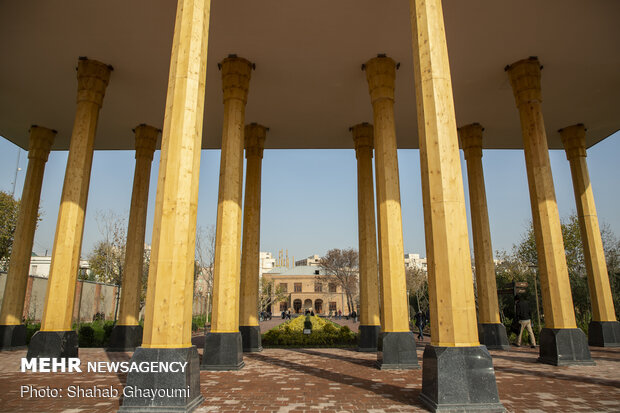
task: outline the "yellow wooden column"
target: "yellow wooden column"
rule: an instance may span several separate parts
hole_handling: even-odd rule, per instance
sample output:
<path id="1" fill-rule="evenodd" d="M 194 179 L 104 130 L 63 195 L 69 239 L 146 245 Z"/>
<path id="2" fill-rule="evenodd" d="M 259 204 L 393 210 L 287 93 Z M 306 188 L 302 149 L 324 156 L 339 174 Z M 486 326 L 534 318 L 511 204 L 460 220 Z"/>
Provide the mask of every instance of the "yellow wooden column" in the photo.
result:
<path id="1" fill-rule="evenodd" d="M 589 346 L 620 346 L 620 325 L 616 320 L 608 273 L 592 189 L 586 158 L 586 141 L 585 134 L 586 130 L 583 124 L 579 124 L 560 129 L 560 133 L 567 157 L 570 164 L 584 254 L 589 289 L 592 306 L 592 320 L 589 325 L 588 334 Z"/>
<path id="2" fill-rule="evenodd" d="M 500 349 L 509 350 L 510 346 L 505 328 L 500 319 L 497 293 L 495 269 L 491 239 L 482 160 L 482 136 L 483 128 L 478 122 L 458 128 L 459 136 L 467 164 L 467 169 L 469 189 L 475 264 L 475 269 L 478 300 L 478 325 L 479 341 L 490 349 Z"/>
<path id="3" fill-rule="evenodd" d="M 147 288 L 142 346 L 137 348 L 132 357 L 132 362 L 187 362 L 185 371 L 166 373 L 169 379 L 161 380 L 161 372 L 130 372 L 127 377 L 127 386 L 145 387 L 145 382 L 158 389 L 170 388 L 170 383 L 175 383 L 175 387 L 188 388 L 190 394 L 180 398 L 156 397 L 123 397 L 122 411 L 144 411 L 145 406 L 156 406 L 164 411 L 167 406 L 171 410 L 190 411 L 204 400 L 200 393 L 199 358 L 196 347 L 191 345 L 191 334 L 196 226 L 200 161 L 201 152 L 210 7 L 210 0 L 179 0 L 177 6 L 162 135 L 161 153 L 153 228 L 152 245 Z"/>
<path id="4" fill-rule="evenodd" d="M 240 302 L 239 304 L 240 324 L 239 328 L 242 338 L 243 352 L 262 352 L 261 337 L 258 316 L 259 275 L 260 257 L 260 220 L 261 198 L 261 173 L 264 144 L 268 128 L 258 124 L 253 123 L 245 126 L 245 151 L 247 162 L 243 225 L 243 238 L 241 264 Z"/>
<path id="5" fill-rule="evenodd" d="M 441 0 L 411 0 L 410 5 L 419 144 L 420 150 L 422 188 L 428 270 L 431 336 L 431 343 L 424 351 L 422 401 L 434 409 L 448 406 L 452 409 L 473 410 L 479 404 L 501 408 L 497 391 L 491 357 L 485 347 L 479 345 L 464 195 L 450 71 Z"/>
<path id="6" fill-rule="evenodd" d="M 394 61 L 384 55 L 377 56 L 364 64 L 373 109 L 374 123 L 375 163 L 377 182 L 377 192 L 380 263 L 381 288 L 382 354 L 378 355 L 378 363 L 381 369 L 400 369 L 419 368 L 415 347 L 415 339 L 409 328 L 406 288 L 398 164 L 394 116 L 394 92 L 396 65 Z"/>
<path id="7" fill-rule="evenodd" d="M 109 351 L 132 351 L 141 344 L 142 328 L 139 324 L 139 315 L 144 256 L 144 248 L 149 187 L 153 155 L 160 130 L 149 125 L 141 124 L 134 129 L 135 137 L 136 161 L 128 226 L 125 257 L 125 267 L 122 282 L 121 297 L 117 324 L 114 328 L 110 337 Z"/>
<path id="8" fill-rule="evenodd" d="M 40 332 L 34 336 L 29 346 L 28 357 L 44 356 L 49 357 L 77 356 L 77 335 L 71 328 L 75 290 L 82 240 L 84 220 L 88 193 L 95 135 L 99 113 L 112 70 L 111 66 L 85 58 L 80 58 L 77 71 L 78 84 L 77 105 L 59 211 L 51 262 L 50 271 Z M 54 346 L 50 344 L 49 336 L 55 336 Z"/>
<path id="9" fill-rule="evenodd" d="M 358 199 L 358 218 L 360 297 L 360 342 L 358 351 L 376 352 L 381 327 L 379 312 L 379 300 L 377 262 L 377 242 L 375 224 L 375 203 L 372 165 L 373 151 L 373 126 L 367 123 L 363 123 L 351 127 L 355 147 L 357 163 Z"/>
<path id="10" fill-rule="evenodd" d="M 576 328 L 575 318 L 559 216 L 555 195 L 541 104 L 542 100 L 540 63 L 537 58 L 532 57 L 512 64 L 506 67 L 520 116 L 528 181 L 541 283 L 541 289 L 545 319 L 545 326 L 540 337 L 540 361 L 551 364 L 592 363 L 585 336 L 582 331 Z"/>
<path id="11" fill-rule="evenodd" d="M 211 331 L 206 337 L 201 369 L 208 370 L 235 370 L 243 367 L 242 348 L 242 340 L 239 329 L 240 259 L 241 224 L 242 184 L 244 133 L 244 118 L 250 79 L 253 66 L 248 60 L 231 55 L 221 62 L 224 104 L 224 117 L 222 135 L 219 190 L 214 265 L 213 305 Z"/>
<path id="12" fill-rule="evenodd" d="M 30 130 L 28 157 L 29 159 L 14 237 L 9 266 L 0 316 L 0 350 L 8 350 L 26 346 L 26 330 L 22 322 L 22 315 L 24 311 L 24 303 L 28 281 L 29 272 L 33 241 L 38 219 L 38 209 L 45 166 L 56 132 L 57 131 L 34 125 Z"/>

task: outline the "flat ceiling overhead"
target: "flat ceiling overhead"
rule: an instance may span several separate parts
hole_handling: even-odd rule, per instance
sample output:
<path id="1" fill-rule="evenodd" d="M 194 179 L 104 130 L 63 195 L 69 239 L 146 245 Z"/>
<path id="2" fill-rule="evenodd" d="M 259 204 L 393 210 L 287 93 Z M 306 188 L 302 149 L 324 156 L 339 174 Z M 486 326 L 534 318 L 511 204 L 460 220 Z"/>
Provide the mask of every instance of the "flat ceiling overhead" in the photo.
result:
<path id="1" fill-rule="evenodd" d="M 219 148 L 223 114 L 221 80 L 217 64 L 230 53 L 246 58 L 257 64 L 250 85 L 245 122 L 258 122 L 270 128 L 265 147 L 299 149 L 354 147 L 348 127 L 364 121 L 372 122 L 372 110 L 362 63 L 382 52 L 401 63 L 396 82 L 396 128 L 399 148 L 418 148 L 409 1 L 343 0 L 282 1 L 270 0 L 212 0 L 210 26 L 203 148 Z M 162 128 L 176 2 L 169 0 L 46 1 L 32 2 L 0 0 L 0 135 L 27 149 L 29 125 L 36 124 L 59 130 L 54 150 L 68 150 L 75 108 L 77 57 L 84 56 L 115 66 L 100 115 L 95 149 L 134 149 L 133 127 L 143 122 Z M 620 91 L 620 0 L 531 0 L 509 1 L 485 0 L 444 0 L 444 12 L 458 126 L 479 121 L 485 128 L 484 147 L 497 149 L 522 148 L 519 118 L 504 66 L 530 56 L 538 56 L 542 64 L 543 109 L 550 148 L 562 148 L 557 129 L 578 123 L 586 124 L 589 147 L 620 129 L 618 106 Z"/>

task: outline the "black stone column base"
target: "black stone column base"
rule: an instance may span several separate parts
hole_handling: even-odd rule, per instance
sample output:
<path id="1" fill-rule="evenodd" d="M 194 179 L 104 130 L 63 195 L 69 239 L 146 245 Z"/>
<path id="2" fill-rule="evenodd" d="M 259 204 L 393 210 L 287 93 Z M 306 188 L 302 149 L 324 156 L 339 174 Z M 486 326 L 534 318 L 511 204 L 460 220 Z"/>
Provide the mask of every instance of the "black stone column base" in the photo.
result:
<path id="1" fill-rule="evenodd" d="M 184 348 L 151 348 L 137 347 L 131 359 L 131 363 L 160 363 L 186 363 L 183 371 L 179 368 L 179 364 L 169 365 L 180 371 L 174 372 L 132 372 L 128 373 L 121 406 L 118 412 L 191 412 L 205 400 L 200 391 L 200 380 L 199 357 L 196 346 Z M 155 389 L 155 398 L 151 393 L 143 394 L 145 389 Z"/>
<path id="2" fill-rule="evenodd" d="M 538 361 L 542 363 L 559 366 L 572 365 L 595 365 L 591 357 L 586 336 L 583 331 L 577 328 L 565 329 L 559 329 L 543 328 L 540 334 L 540 351 Z"/>
<path id="3" fill-rule="evenodd" d="M 487 349 L 502 350 L 510 350 L 510 344 L 507 335 L 505 326 L 500 323 L 480 323 L 478 326 L 479 343 L 486 345 Z"/>
<path id="4" fill-rule="evenodd" d="M 200 367 L 201 370 L 222 371 L 238 370 L 244 367 L 243 356 L 242 338 L 240 332 L 234 333 L 207 333 L 205 337 L 205 342 L 202 360 Z"/>
<path id="5" fill-rule="evenodd" d="M 143 327 L 139 325 L 115 325 L 111 333 L 108 347 L 105 351 L 114 352 L 124 352 L 133 351 L 142 344 Z"/>
<path id="6" fill-rule="evenodd" d="M 240 333 L 242 338 L 242 346 L 243 352 L 261 352 L 263 349 L 261 342 L 261 337 L 260 326 L 239 326 Z"/>
<path id="7" fill-rule="evenodd" d="M 506 408 L 500 403 L 491 356 L 485 346 L 467 347 L 440 347 L 427 345 L 423 355 L 423 381 L 420 399 L 430 411 L 504 412 Z"/>
<path id="8" fill-rule="evenodd" d="M 358 352 L 374 352 L 378 351 L 378 345 L 379 337 L 381 333 L 381 327 L 377 325 L 360 325 L 359 328 L 360 337 L 359 338 L 359 343 Z"/>
<path id="9" fill-rule="evenodd" d="M 592 321 L 589 323 L 588 334 L 588 343 L 590 346 L 605 347 L 620 347 L 620 323 L 617 321 Z"/>
<path id="10" fill-rule="evenodd" d="M 67 358 L 78 357 L 78 335 L 74 330 L 67 331 L 37 331 L 32 337 L 28 347 L 27 359 L 38 358 Z"/>
<path id="11" fill-rule="evenodd" d="M 377 353 L 377 367 L 382 370 L 394 370 L 421 369 L 417 359 L 416 346 L 414 336 L 412 332 L 384 332 L 380 335 L 382 343 L 382 351 Z"/>
<path id="12" fill-rule="evenodd" d="M 0 325 L 0 351 L 26 349 L 26 326 L 21 324 L 19 325 Z"/>

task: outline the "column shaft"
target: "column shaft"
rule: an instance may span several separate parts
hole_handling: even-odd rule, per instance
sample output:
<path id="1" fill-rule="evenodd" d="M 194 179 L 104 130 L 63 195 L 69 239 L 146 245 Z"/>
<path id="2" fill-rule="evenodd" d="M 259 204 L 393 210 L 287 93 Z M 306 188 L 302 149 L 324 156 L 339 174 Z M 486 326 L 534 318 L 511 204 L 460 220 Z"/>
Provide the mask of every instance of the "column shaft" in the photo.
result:
<path id="1" fill-rule="evenodd" d="M 245 126 L 245 143 L 247 164 L 243 224 L 243 239 L 241 265 L 240 326 L 258 326 L 258 292 L 259 275 L 258 271 L 260 264 L 259 250 L 260 246 L 260 222 L 262 157 L 266 128 L 255 124 Z"/>
<path id="2" fill-rule="evenodd" d="M 478 124 L 472 124 L 458 129 L 467 164 L 467 170 L 469 189 L 476 276 L 476 283 L 478 295 L 478 323 L 500 323 L 495 271 L 491 239 L 482 160 L 482 127 Z"/>
<path id="3" fill-rule="evenodd" d="M 353 126 L 353 132 L 356 148 L 358 191 L 358 221 L 360 284 L 360 325 L 367 326 L 380 326 L 378 293 L 377 260 L 377 247 L 375 223 L 374 189 L 372 165 L 373 151 L 373 126 L 366 124 Z"/>
<path id="4" fill-rule="evenodd" d="M 592 320 L 601 322 L 616 321 L 615 312 L 603 246 L 587 164 L 585 141 L 585 127 L 581 125 L 575 125 L 560 130 L 562 139 L 570 165 L 584 254 L 588 283 L 592 306 Z"/>
<path id="5" fill-rule="evenodd" d="M 244 351 L 258 351 L 262 350 L 258 316 L 259 304 L 260 229 L 261 189 L 261 176 L 263 149 L 267 129 L 266 127 L 253 123 L 245 126 L 245 144 L 247 164 L 243 226 L 243 238 L 241 264 L 240 301 L 239 305 L 240 327 Z"/>
<path id="6" fill-rule="evenodd" d="M 540 65 L 537 59 L 521 60 L 510 66 L 508 71 L 520 116 L 528 181 L 540 275 L 546 328 L 556 329 L 576 327 L 574 312 L 559 216 L 554 189 L 543 117 L 541 108 Z"/>
<path id="7" fill-rule="evenodd" d="M 78 95 L 75 119 L 72 134 L 52 254 L 49 277 L 41 326 L 41 331 L 70 331 L 74 297 L 83 233 L 84 217 L 86 208 L 92 162 L 94 142 L 99 113 L 111 71 L 109 66 L 93 60 L 81 59 L 78 66 Z"/>
<path id="8" fill-rule="evenodd" d="M 222 62 L 222 73 L 224 92 L 224 115 L 217 218 L 214 264 L 213 311 L 211 329 L 211 333 L 239 333 L 240 250 L 240 237 L 241 198 L 244 138 L 243 133 L 245 109 L 252 65 L 247 60 L 235 57 L 229 57 Z"/>
<path id="9" fill-rule="evenodd" d="M 117 324 L 123 326 L 138 325 L 139 311 L 144 258 L 144 246 L 146 227 L 146 219 L 151 168 L 152 160 L 158 135 L 160 131 L 152 126 L 144 125 L 139 125 L 135 130 L 136 161 L 128 226 L 125 257 L 125 269 L 122 282 L 122 293 L 119 308 L 119 312 Z"/>
<path id="10" fill-rule="evenodd" d="M 427 254 L 432 346 L 458 347 L 479 346 L 478 338 L 465 206 L 450 72 L 442 13 L 441 2 L 437 0 L 428 1 L 411 0 L 411 11 L 415 81 L 422 178 L 422 186 Z"/>
<path id="11" fill-rule="evenodd" d="M 177 8 L 163 130 L 151 254 L 146 301 L 144 332 L 142 347 L 163 349 L 191 347 L 191 327 L 197 205 L 204 104 L 210 2 L 206 0 L 179 0 Z"/>
<path id="12" fill-rule="evenodd" d="M 57 131 L 37 126 L 32 126 L 30 132 L 29 150 L 28 155 L 29 160 L 20 203 L 19 213 L 14 235 L 14 240 L 9 263 L 9 267 L 0 317 L 0 325 L 21 325 L 28 279 L 33 242 L 38 219 L 39 202 L 45 166 L 55 136 Z"/>

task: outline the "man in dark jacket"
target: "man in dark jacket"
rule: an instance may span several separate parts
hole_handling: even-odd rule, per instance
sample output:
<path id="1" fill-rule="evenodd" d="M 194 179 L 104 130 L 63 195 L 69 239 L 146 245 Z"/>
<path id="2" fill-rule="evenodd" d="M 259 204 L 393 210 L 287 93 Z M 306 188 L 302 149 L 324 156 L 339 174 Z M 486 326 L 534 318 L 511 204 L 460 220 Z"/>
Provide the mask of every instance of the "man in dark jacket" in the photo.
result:
<path id="1" fill-rule="evenodd" d="M 524 328 L 527 328 L 529 335 L 532 349 L 536 347 L 535 337 L 531 325 L 531 314 L 528 301 L 523 299 L 523 300 L 518 296 L 515 297 L 516 311 L 516 316 L 519 321 L 520 325 L 520 329 L 517 340 L 517 347 L 521 346 L 521 341 L 522 335 Z"/>
<path id="2" fill-rule="evenodd" d="M 423 335 L 423 330 L 425 326 L 425 322 L 426 320 L 424 315 L 422 311 L 418 311 L 414 317 L 415 321 L 415 325 L 418 327 L 419 331 L 418 337 L 416 337 L 420 340 L 423 340 L 424 336 Z"/>

